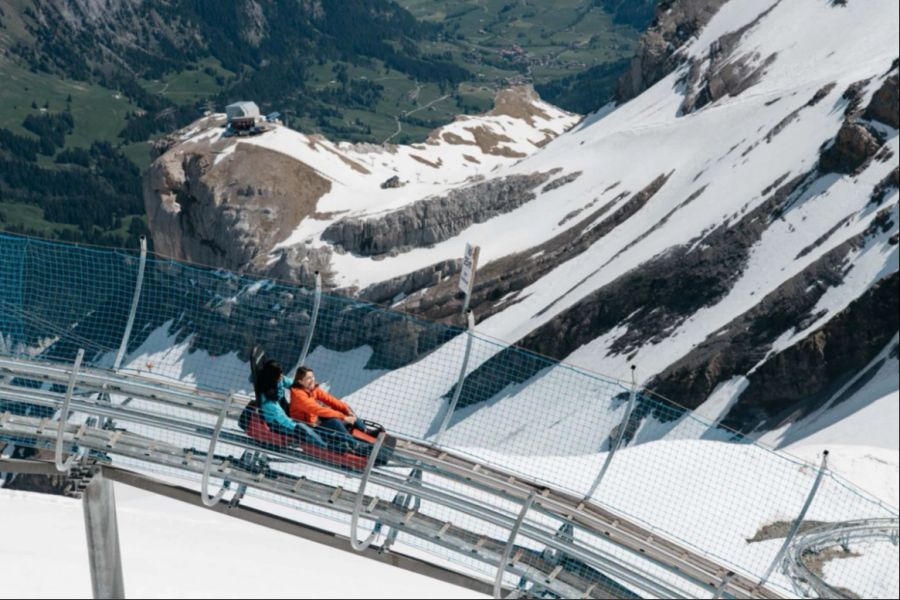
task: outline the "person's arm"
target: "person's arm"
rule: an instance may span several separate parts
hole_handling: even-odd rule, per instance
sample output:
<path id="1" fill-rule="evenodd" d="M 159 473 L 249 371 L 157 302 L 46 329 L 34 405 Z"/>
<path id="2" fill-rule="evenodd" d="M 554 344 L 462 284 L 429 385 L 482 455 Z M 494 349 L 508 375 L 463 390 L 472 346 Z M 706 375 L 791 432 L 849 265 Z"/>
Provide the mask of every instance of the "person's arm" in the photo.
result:
<path id="1" fill-rule="evenodd" d="M 319 405 L 315 397 L 304 390 L 295 388 L 291 392 L 290 414 L 292 418 L 302 421 L 309 422 L 310 417 L 315 424 L 315 419 L 335 418 L 344 419 L 344 413 L 331 408 Z"/>
<path id="2" fill-rule="evenodd" d="M 340 413 L 340 418 L 348 425 L 356 425 L 357 417 L 349 405 L 333 396 L 321 388 L 316 388 L 317 398 L 322 402 L 327 404 Z"/>
<path id="3" fill-rule="evenodd" d="M 277 401 L 266 401 L 262 403 L 261 410 L 263 417 L 267 423 L 275 423 L 279 426 L 287 430 L 292 430 L 296 427 L 296 423 L 286 414 Z"/>
<path id="4" fill-rule="evenodd" d="M 342 416 L 353 414 L 353 412 L 349 406 L 345 403 L 329 393 L 320 387 L 317 387 L 314 391 L 316 399 L 329 406 L 336 411 L 342 413 Z"/>

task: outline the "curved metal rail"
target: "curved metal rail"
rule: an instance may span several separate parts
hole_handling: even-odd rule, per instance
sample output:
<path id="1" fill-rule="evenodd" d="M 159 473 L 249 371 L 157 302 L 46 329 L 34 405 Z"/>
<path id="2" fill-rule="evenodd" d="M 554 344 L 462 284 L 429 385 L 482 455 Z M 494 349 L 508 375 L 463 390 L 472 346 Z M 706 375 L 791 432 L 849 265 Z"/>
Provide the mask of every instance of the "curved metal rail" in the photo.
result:
<path id="1" fill-rule="evenodd" d="M 357 493 L 273 468 L 254 473 L 233 456 L 214 456 L 216 440 L 240 449 L 259 451 L 259 446 L 239 431 L 221 426 L 230 410 L 232 418 L 249 398 L 205 392 L 183 384 L 97 369 L 76 369 L 38 361 L 0 357 L 0 398 L 61 409 L 66 399 L 58 392 L 13 384 L 16 377 L 55 383 L 73 381 L 76 392 L 70 402 L 71 410 L 114 419 L 118 423 L 135 423 L 207 441 L 209 452 L 181 447 L 122 429 L 109 430 L 66 422 L 59 432 L 44 420 L 7 413 L 0 415 L 0 433 L 33 438 L 35 445 L 62 443 L 184 471 L 186 475 L 216 478 L 357 518 L 365 504 L 367 517 L 381 525 L 516 576 L 534 587 L 562 597 L 608 597 L 613 589 L 623 596 L 689 597 L 721 593 L 734 597 L 780 598 L 784 596 L 754 579 L 680 544 L 608 510 L 563 491 L 553 489 L 489 465 L 481 464 L 418 440 L 397 438 L 391 464 L 408 470 L 398 475 L 385 468 L 368 468 Z M 97 391 L 196 412 L 209 421 L 219 417 L 215 426 L 118 404 L 99 403 L 93 398 Z M 437 517 L 441 510 L 460 513 L 511 533 L 507 539 L 469 530 Z M 413 508 L 366 495 L 366 482 L 418 500 Z M 348 474 L 345 470 L 312 462 L 294 452 L 266 451 L 272 459 Z M 580 530 L 580 539 L 556 535 L 556 527 L 547 525 L 548 517 Z M 547 560 L 534 543 L 572 560 L 563 562 Z M 428 477 L 415 479 L 406 475 L 412 469 L 421 469 Z M 477 495 L 487 491 L 497 503 L 485 502 Z M 510 503 L 521 508 L 526 501 L 529 511 L 509 510 Z M 529 539 L 529 544 L 517 545 L 515 539 Z M 526 513 L 543 517 L 526 519 Z"/>
<path id="2" fill-rule="evenodd" d="M 821 598 L 847 598 L 851 597 L 826 581 L 818 570 L 810 567 L 807 561 L 810 556 L 818 555 L 829 548 L 840 547 L 846 552 L 853 542 L 877 540 L 897 545 L 900 532 L 900 519 L 866 519 L 819 526 L 796 537 L 787 551 L 784 562 L 785 569 L 795 584 L 801 586 L 800 592 L 805 594 L 808 590 L 801 589 L 804 583 Z"/>

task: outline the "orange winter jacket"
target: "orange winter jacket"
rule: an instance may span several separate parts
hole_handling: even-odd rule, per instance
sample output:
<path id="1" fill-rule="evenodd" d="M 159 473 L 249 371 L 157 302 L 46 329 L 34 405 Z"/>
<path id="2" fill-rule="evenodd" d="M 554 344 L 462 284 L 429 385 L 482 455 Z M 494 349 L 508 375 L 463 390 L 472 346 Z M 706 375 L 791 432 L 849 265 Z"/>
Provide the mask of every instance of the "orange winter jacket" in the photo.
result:
<path id="1" fill-rule="evenodd" d="M 351 412 L 348 405 L 317 386 L 311 393 L 300 387 L 290 387 L 290 393 L 291 397 L 289 411 L 289 416 L 293 419 L 313 425 L 317 424 L 317 417 L 323 419 L 332 417 L 342 419 Z"/>

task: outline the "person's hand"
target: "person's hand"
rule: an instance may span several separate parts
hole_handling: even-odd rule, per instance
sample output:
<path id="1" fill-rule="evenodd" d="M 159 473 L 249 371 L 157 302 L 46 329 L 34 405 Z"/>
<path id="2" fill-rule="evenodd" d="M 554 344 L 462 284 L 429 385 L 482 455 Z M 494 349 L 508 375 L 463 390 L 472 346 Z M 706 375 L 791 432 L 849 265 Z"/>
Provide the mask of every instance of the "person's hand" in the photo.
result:
<path id="1" fill-rule="evenodd" d="M 353 425 L 356 421 L 356 416 L 351 413 L 347 415 L 346 415 L 343 420 L 346 424 L 351 425 Z"/>
<path id="2" fill-rule="evenodd" d="M 317 427 L 319 424 L 320 420 L 318 416 L 314 416 L 312 424 L 313 427 Z"/>

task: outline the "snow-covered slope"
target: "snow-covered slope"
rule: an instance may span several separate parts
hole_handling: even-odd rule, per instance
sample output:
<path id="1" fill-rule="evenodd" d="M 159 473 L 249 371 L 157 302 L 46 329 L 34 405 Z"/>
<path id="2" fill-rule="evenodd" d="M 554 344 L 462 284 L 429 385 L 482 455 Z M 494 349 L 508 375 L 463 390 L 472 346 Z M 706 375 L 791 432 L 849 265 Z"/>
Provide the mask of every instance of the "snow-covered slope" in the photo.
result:
<path id="1" fill-rule="evenodd" d="M 334 549 L 278 532 L 117 484 L 115 489 L 125 591 L 132 597 L 157 598 L 185 597 L 206 598 L 320 598 L 361 597 L 362 585 L 368 598 L 477 598 L 485 596 L 410 572 L 386 566 Z M 0 489 L 0 528 L 6 541 L 0 549 L 4 578 L 0 598 L 91 598 L 91 584 L 81 502 L 75 499 Z M 54 576 L 48 578 L 48 565 L 52 565 Z"/>
<path id="2" fill-rule="evenodd" d="M 482 247 L 473 305 L 481 333 L 620 378 L 636 363 L 639 380 L 692 408 L 707 402 L 716 419 L 743 430 L 782 431 L 777 443 L 791 444 L 849 416 L 860 415 L 879 398 L 897 398 L 897 110 L 898 7 L 887 0 L 841 3 L 824 0 L 730 0 L 683 46 L 674 50 L 674 71 L 623 106 L 609 105 L 560 136 L 575 120 L 520 91 L 499 102 L 494 115 L 464 119 L 436 132 L 426 144 L 383 148 L 337 144 L 281 128 L 254 138 L 222 140 L 221 130 L 202 123 L 160 158 L 146 188 L 155 242 L 175 256 L 197 259 L 190 248 L 210 245 L 201 206 L 224 218 L 212 236 L 235 241 L 237 264 L 276 276 L 308 281 L 313 269 L 325 271 L 329 285 L 433 319 L 453 320 L 459 308 L 454 275 L 465 242 Z M 236 169 L 252 156 L 248 148 L 271 150 L 314 172 L 317 192 L 298 213 L 290 201 L 245 189 Z M 495 408 L 523 394 L 491 391 L 465 399 L 465 405 Z M 473 375 L 504 357 L 502 344 L 473 362 Z M 519 373 L 510 384 L 525 388 L 543 379 L 538 371 Z M 456 343 L 427 357 L 434 364 L 460 353 Z M 416 377 L 416 363 L 386 377 L 397 383 Z M 453 381 L 448 376 L 430 414 L 422 423 L 431 422 Z M 861 441 L 848 426 L 830 438 L 846 443 Z M 182 169 L 181 197 L 164 184 Z M 877 356 L 885 358 L 875 381 L 864 381 Z M 191 235 L 171 229 L 196 218 Z M 197 151 L 206 159 L 205 172 L 190 161 Z M 393 174 L 401 187 L 380 187 Z M 879 442 L 896 448 L 896 435 Z"/>

